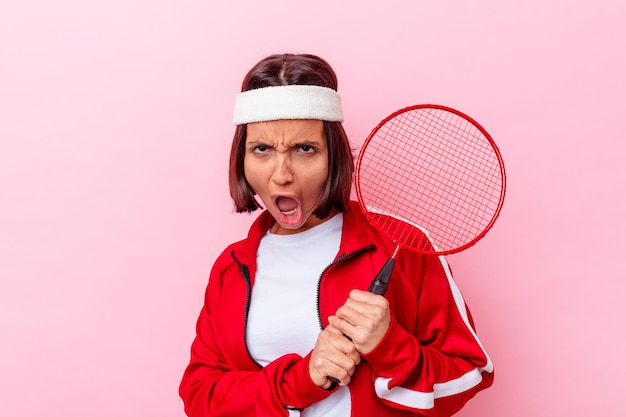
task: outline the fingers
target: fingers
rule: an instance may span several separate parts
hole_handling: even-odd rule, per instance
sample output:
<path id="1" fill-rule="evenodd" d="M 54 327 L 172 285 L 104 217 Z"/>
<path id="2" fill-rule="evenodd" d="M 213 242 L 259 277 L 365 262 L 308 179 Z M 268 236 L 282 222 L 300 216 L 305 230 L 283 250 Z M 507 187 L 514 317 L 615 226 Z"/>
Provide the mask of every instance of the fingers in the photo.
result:
<path id="1" fill-rule="evenodd" d="M 388 301 L 382 296 L 363 291 L 353 290 L 344 305 L 338 309 L 335 315 L 331 320 L 332 327 L 344 334 L 351 339 L 358 351 L 362 354 L 368 353 L 375 348 L 385 335 L 388 329 L 391 320 Z"/>
<path id="2" fill-rule="evenodd" d="M 361 354 L 369 353 L 378 345 L 385 335 L 389 327 L 391 321 L 388 302 L 384 297 L 363 291 L 353 290 L 343 306 L 339 308 L 334 316 L 329 317 L 329 325 L 319 335 L 309 361 L 309 372 L 313 381 L 322 388 L 329 388 L 333 382 L 328 378 L 332 378 L 342 385 L 347 385 L 361 359 Z"/>
<path id="3" fill-rule="evenodd" d="M 330 341 L 332 345 L 345 355 L 347 356 L 357 365 L 360 363 L 361 359 L 360 353 L 350 338 L 349 338 L 342 332 L 338 329 L 332 325 L 333 315 L 329 319 L 330 324 L 325 330 L 334 334 L 334 335 Z"/>
<path id="4" fill-rule="evenodd" d="M 318 335 L 318 339 L 315 347 L 312 352 L 309 362 L 309 372 L 313 381 L 319 386 L 323 388 L 328 388 L 332 382 L 329 378 L 333 378 L 341 385 L 348 385 L 354 372 L 361 359 L 359 353 L 354 345 L 338 330 L 329 326 Z"/>

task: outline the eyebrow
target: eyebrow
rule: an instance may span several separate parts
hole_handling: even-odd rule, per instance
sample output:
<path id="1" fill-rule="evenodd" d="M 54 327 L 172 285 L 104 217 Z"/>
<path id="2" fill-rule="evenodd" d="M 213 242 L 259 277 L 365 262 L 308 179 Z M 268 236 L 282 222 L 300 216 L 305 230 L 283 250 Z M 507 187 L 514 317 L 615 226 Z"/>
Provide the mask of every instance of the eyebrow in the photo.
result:
<path id="1" fill-rule="evenodd" d="M 245 144 L 246 147 L 251 146 L 255 146 L 260 144 L 267 145 L 267 142 L 262 140 L 252 140 L 250 141 L 246 141 Z"/>
<path id="2" fill-rule="evenodd" d="M 303 139 L 305 140 L 296 141 L 294 145 L 297 146 L 307 145 L 308 146 L 318 146 L 323 143 L 321 140 L 313 139 Z"/>
<path id="3" fill-rule="evenodd" d="M 290 148 L 298 146 L 309 146 L 318 147 L 323 145 L 323 141 L 318 139 L 304 139 L 300 139 L 302 140 L 297 139 L 289 145 Z M 249 148 L 257 146 L 262 145 L 270 147 L 273 147 L 270 140 L 262 139 L 254 139 L 246 142 L 245 147 Z"/>

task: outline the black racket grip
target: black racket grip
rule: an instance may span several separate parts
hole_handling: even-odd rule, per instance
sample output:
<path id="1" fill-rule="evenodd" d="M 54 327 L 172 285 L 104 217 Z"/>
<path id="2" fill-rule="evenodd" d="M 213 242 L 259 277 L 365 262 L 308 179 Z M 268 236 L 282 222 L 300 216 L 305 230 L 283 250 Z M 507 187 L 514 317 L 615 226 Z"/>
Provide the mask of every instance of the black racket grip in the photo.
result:
<path id="1" fill-rule="evenodd" d="M 387 289 L 388 284 L 391 276 L 392 271 L 395 265 L 395 259 L 390 258 L 381 269 L 371 283 L 368 292 L 379 295 L 384 295 Z"/>

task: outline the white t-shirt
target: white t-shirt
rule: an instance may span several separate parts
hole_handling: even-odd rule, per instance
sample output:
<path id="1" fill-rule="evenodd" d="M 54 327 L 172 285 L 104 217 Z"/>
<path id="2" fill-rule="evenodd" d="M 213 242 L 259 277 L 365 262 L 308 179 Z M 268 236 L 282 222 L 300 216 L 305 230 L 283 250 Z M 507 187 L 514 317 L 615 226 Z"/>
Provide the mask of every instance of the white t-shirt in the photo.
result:
<path id="1" fill-rule="evenodd" d="M 287 235 L 277 235 L 268 233 L 262 238 L 257 254 L 257 269 L 254 286 L 252 291 L 247 326 L 247 340 L 248 348 L 253 359 L 263 366 L 288 353 L 296 353 L 304 357 L 314 348 L 320 329 L 317 308 L 317 292 L 318 284 L 322 271 L 336 258 L 339 248 L 344 215 L 340 213 L 323 223 L 303 232 Z M 303 411 L 302 416 L 348 417 L 350 413 L 350 395 L 347 387 L 341 387 L 326 399 L 315 404 Z"/>

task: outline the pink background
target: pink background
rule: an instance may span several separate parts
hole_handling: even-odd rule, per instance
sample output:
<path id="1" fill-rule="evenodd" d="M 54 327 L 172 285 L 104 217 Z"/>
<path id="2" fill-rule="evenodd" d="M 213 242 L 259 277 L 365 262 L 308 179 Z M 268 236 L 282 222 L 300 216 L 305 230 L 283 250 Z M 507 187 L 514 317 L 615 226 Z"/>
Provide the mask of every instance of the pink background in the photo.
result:
<path id="1" fill-rule="evenodd" d="M 22 0 L 2 3 L 0 13 L 0 415 L 15 417 L 53 416 L 76 417 L 184 416 L 177 393 L 211 263 L 226 244 L 244 235 L 252 217 L 233 214 L 227 191 L 227 155 L 233 128 L 230 124 L 233 97 L 246 70 L 259 59 L 272 52 L 312 52 L 327 58 L 338 72 L 347 120 L 345 126 L 356 148 L 379 120 L 397 108 L 418 103 L 445 104 L 469 113 L 491 132 L 503 152 L 508 172 L 508 194 L 501 217 L 485 239 L 467 251 L 450 257 L 459 284 L 473 311 L 481 338 L 493 358 L 497 373 L 494 387 L 478 395 L 459 416 L 625 416 L 626 291 L 624 258 L 626 155 L 624 120 L 626 57 L 625 3 L 621 1 L 495 1 L 467 2 L 391 0 L 372 2 L 322 0 L 317 2 L 239 0 L 234 2 L 142 0 Z"/>

